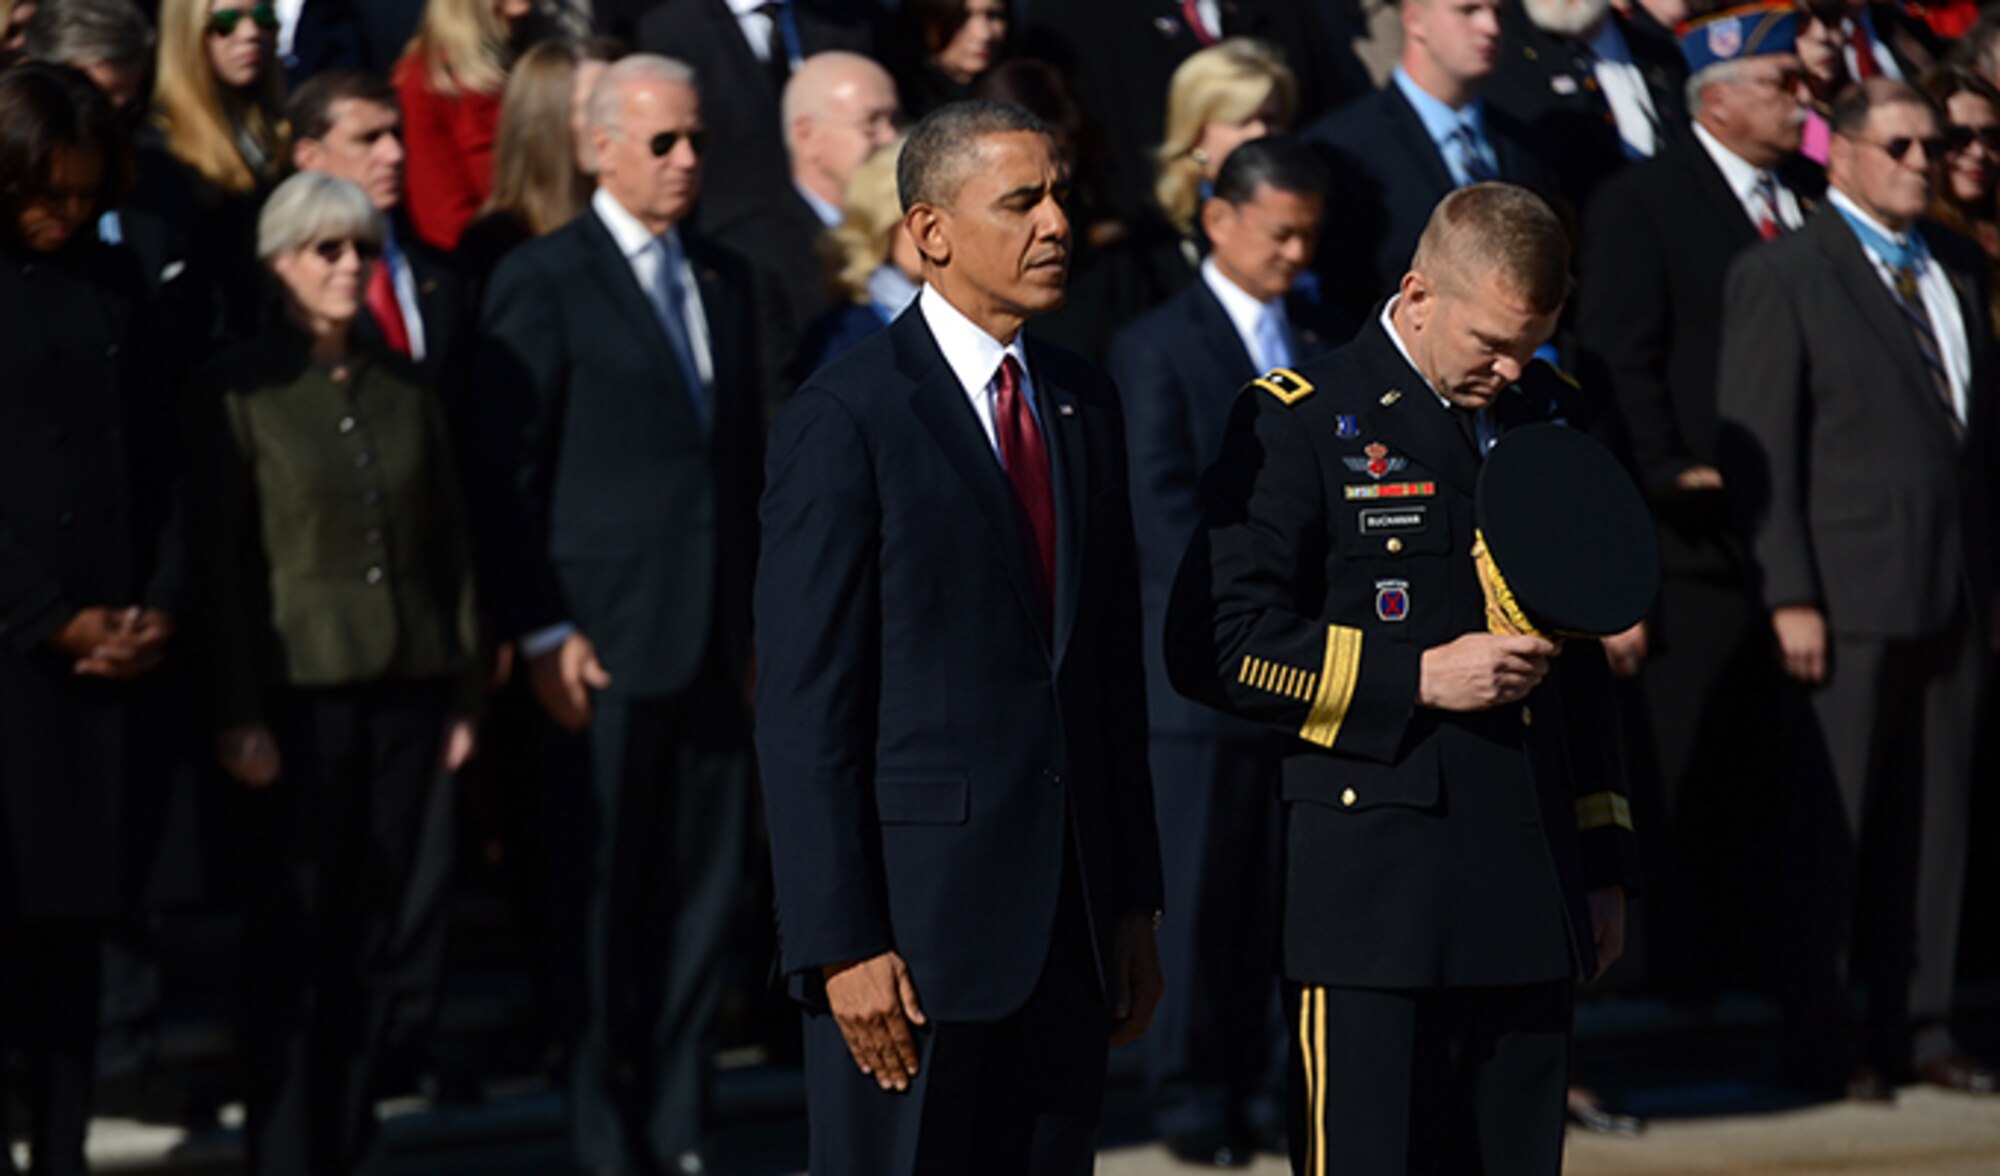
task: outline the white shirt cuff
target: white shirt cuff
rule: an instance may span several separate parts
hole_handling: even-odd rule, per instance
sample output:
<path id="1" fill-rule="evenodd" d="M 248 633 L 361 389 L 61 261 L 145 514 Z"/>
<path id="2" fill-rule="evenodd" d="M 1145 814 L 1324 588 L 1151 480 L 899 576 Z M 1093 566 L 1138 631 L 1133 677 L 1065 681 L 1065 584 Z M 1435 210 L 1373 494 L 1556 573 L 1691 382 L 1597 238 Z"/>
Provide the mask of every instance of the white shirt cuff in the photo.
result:
<path id="1" fill-rule="evenodd" d="M 572 622 L 562 622 L 527 634 L 517 641 L 518 650 L 525 656 L 532 659 L 557 648 L 578 630 Z"/>

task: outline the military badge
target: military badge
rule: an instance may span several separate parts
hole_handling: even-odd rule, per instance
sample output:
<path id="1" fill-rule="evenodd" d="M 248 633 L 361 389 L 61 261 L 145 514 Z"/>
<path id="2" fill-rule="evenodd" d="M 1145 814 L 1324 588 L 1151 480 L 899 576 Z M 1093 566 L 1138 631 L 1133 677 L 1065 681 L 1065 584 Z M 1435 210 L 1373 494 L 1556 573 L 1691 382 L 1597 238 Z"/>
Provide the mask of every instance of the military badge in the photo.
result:
<path id="1" fill-rule="evenodd" d="M 1386 622 L 1401 622 L 1407 619 L 1410 603 L 1407 581 L 1398 579 L 1376 581 L 1377 594 L 1375 601 L 1375 609 L 1379 620 Z"/>
<path id="2" fill-rule="evenodd" d="M 1389 498 L 1430 497 L 1435 495 L 1435 482 L 1399 482 L 1394 483 L 1348 485 L 1343 488 L 1345 499 L 1349 501 Z"/>
<path id="3" fill-rule="evenodd" d="M 1349 439 L 1357 438 L 1360 434 L 1357 417 L 1349 414 L 1341 414 L 1336 417 L 1335 433 L 1338 438 Z"/>
<path id="4" fill-rule="evenodd" d="M 1734 58 L 1742 48 L 1743 41 L 1741 28 L 1734 19 L 1718 21 L 1710 25 L 1707 31 L 1708 51 L 1718 59 L 1726 60 Z"/>
<path id="5" fill-rule="evenodd" d="M 1370 442 L 1363 450 L 1364 456 L 1347 456 L 1342 459 L 1348 469 L 1365 473 L 1378 480 L 1389 473 L 1404 469 L 1407 464 L 1407 458 L 1391 455 L 1387 446 L 1379 442 Z"/>

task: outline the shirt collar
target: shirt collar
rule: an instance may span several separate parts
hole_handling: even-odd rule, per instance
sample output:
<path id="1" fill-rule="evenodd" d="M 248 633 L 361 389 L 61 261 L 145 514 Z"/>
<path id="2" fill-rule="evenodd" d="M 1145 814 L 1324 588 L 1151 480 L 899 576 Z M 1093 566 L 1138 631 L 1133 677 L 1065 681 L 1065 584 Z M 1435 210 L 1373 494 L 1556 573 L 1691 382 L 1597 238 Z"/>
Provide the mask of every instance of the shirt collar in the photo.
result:
<path id="1" fill-rule="evenodd" d="M 725 0 L 732 14 L 739 20 L 745 17 L 756 14 L 773 0 Z M 781 5 L 785 0 L 774 0 Z"/>
<path id="2" fill-rule="evenodd" d="M 1860 205 L 1837 187 L 1829 186 L 1827 190 L 1828 202 L 1851 220 L 1859 222 L 1897 247 L 1903 247 L 1913 236 L 1908 230 L 1894 232 L 1876 218 L 1862 209 Z"/>
<path id="3" fill-rule="evenodd" d="M 1585 44 L 1596 59 L 1605 63 L 1621 65 L 1633 64 L 1628 43 L 1621 30 L 1615 13 L 1608 13 L 1597 35 Z"/>
<path id="4" fill-rule="evenodd" d="M 918 296 L 920 310 L 948 365 L 968 395 L 980 395 L 993 380 L 1005 355 L 1013 355 L 1025 374 L 1029 368 L 1020 333 L 1011 343 L 1004 346 L 966 316 L 931 285 L 926 284 Z"/>
<path id="5" fill-rule="evenodd" d="M 838 226 L 843 218 L 842 209 L 817 195 L 804 184 L 794 179 L 793 186 L 824 227 L 830 229 Z"/>
<path id="6" fill-rule="evenodd" d="M 1740 157 L 1718 139 L 1697 120 L 1692 123 L 1695 135 L 1722 174 L 1729 189 L 1741 199 L 1753 193 L 1764 172 Z"/>
<path id="7" fill-rule="evenodd" d="M 1462 109 L 1456 109 L 1419 86 L 1399 64 L 1392 74 L 1393 82 L 1412 106 L 1434 142 L 1441 144 L 1451 139 L 1462 126 L 1470 126 L 1484 138 L 1483 100 L 1476 98 Z"/>
<path id="8" fill-rule="evenodd" d="M 1431 391 L 1441 406 L 1448 410 L 1454 407 L 1442 394 L 1417 365 L 1406 343 L 1400 335 L 1393 322 L 1393 312 L 1400 299 L 1400 294 L 1390 297 L 1378 318 L 1381 327 L 1411 370 L 1417 373 Z"/>
<path id="9" fill-rule="evenodd" d="M 1258 326 L 1266 312 L 1274 309 L 1282 320 L 1284 316 L 1283 299 L 1275 299 L 1268 303 L 1260 301 L 1223 274 L 1212 255 L 1202 262 L 1200 273 L 1205 284 L 1220 303 L 1239 334 L 1246 342 L 1257 339 Z"/>
<path id="10" fill-rule="evenodd" d="M 606 190 L 600 187 L 593 195 L 591 205 L 626 258 L 633 261 L 652 247 L 656 240 L 662 244 L 670 257 L 677 256 L 680 250 L 677 227 L 670 227 L 665 233 L 655 237 L 640 220 L 626 209 Z"/>

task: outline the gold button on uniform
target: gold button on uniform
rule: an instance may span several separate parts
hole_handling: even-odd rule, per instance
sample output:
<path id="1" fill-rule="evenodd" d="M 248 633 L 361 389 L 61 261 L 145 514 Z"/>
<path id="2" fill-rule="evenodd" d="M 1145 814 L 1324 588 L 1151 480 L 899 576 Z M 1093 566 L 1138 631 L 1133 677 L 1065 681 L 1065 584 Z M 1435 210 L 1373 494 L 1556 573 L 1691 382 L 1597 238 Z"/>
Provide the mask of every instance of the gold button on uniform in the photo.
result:
<path id="1" fill-rule="evenodd" d="M 1524 705 L 1521 712 L 1521 720 L 1524 726 L 1531 726 L 1533 722 L 1533 715 L 1530 707 Z"/>
<path id="2" fill-rule="evenodd" d="M 1344 807 L 1352 807 L 1356 802 L 1358 798 L 1354 789 L 1350 788 L 1344 790 L 1341 796 L 1341 801 Z"/>
<path id="3" fill-rule="evenodd" d="M 1404 544 L 1400 538 L 1396 537 L 1391 537 L 1386 542 L 1387 551 L 1392 554 L 1399 553 L 1403 550 Z"/>

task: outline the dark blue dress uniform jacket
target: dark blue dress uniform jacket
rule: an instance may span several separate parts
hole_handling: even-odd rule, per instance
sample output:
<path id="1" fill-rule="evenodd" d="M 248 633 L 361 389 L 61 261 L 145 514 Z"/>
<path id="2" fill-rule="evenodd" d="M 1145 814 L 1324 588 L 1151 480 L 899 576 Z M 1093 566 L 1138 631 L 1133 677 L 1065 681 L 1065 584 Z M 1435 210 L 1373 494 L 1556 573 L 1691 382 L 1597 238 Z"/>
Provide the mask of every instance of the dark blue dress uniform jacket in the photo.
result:
<path id="1" fill-rule="evenodd" d="M 1570 641 L 1546 680 L 1523 702 L 1465 716 L 1415 706 L 1423 651 L 1487 626 L 1473 559 L 1473 496 L 1480 462 L 1469 432 L 1400 355 L 1382 326 L 1370 324 L 1348 348 L 1247 388 L 1236 405 L 1220 457 L 1202 485 L 1202 521 L 1175 588 L 1166 641 L 1169 670 L 1182 693 L 1298 737 L 1280 783 L 1287 808 L 1285 975 L 1299 982 L 1395 989 L 1533 983 L 1596 971 L 1585 894 L 1596 886 L 1637 882 L 1629 814 L 1620 786 L 1605 664 L 1597 642 Z M 1500 429 L 1561 416 L 1567 381 L 1538 363 L 1489 410 Z"/>

